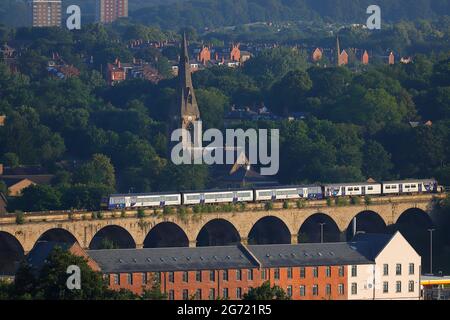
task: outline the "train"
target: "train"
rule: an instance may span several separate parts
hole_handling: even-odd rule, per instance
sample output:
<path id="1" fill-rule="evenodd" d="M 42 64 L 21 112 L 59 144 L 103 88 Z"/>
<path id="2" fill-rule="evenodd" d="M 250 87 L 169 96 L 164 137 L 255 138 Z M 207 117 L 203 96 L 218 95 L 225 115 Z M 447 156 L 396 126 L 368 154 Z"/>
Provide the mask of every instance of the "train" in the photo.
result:
<path id="1" fill-rule="evenodd" d="M 417 180 L 412 180 L 377 182 L 349 183 L 327 184 L 322 185 L 288 186 L 279 186 L 225 190 L 190 191 L 182 192 L 153 193 L 133 194 L 114 194 L 102 200 L 102 207 L 106 207 L 109 210 L 122 210 L 144 208 L 150 208 L 172 206 L 183 206 L 217 204 L 256 203 L 260 202 L 298 200 L 302 199 L 309 200 L 321 200 L 332 198 L 355 196 L 376 196 L 429 193 L 439 193 L 444 192 L 444 187 L 440 186 L 435 179 L 419 179 Z"/>

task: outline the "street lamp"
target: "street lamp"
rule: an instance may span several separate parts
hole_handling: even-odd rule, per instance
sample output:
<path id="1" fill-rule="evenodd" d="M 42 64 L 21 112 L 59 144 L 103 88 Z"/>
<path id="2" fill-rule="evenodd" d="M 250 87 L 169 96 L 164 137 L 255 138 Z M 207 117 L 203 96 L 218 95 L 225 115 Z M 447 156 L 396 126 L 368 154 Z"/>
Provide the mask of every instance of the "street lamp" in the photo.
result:
<path id="1" fill-rule="evenodd" d="M 324 229 L 324 225 L 326 225 L 326 223 L 319 223 L 321 228 L 321 243 L 325 242 L 324 241 L 323 237 L 324 235 L 324 231 L 323 233 Z"/>
<path id="2" fill-rule="evenodd" d="M 432 228 L 427 231 L 430 232 L 430 274 L 433 275 L 433 232 L 436 230 Z"/>

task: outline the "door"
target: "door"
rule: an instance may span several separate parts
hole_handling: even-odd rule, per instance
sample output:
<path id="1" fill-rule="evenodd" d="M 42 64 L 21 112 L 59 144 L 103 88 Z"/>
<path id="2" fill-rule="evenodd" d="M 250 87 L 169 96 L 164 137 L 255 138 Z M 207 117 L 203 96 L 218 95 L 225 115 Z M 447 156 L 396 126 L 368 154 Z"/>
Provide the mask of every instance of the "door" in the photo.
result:
<path id="1" fill-rule="evenodd" d="M 365 196 L 366 194 L 366 188 L 364 185 L 362 188 L 362 195 Z"/>
<path id="2" fill-rule="evenodd" d="M 403 193 L 403 184 L 399 184 L 399 193 Z"/>

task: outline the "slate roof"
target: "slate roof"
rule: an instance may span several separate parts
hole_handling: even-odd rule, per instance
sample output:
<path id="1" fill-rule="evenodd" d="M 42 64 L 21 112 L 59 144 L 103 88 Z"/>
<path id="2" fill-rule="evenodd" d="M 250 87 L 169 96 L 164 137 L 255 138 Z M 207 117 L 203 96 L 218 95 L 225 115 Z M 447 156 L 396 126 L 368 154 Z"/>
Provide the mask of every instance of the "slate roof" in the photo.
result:
<path id="1" fill-rule="evenodd" d="M 248 246 L 249 249 L 261 263 L 263 267 L 273 268 L 282 267 L 311 266 L 330 266 L 349 265 L 372 264 L 374 262 L 367 258 L 357 250 L 358 246 L 354 243 L 326 243 L 322 244 L 280 245 Z"/>
<path id="2" fill-rule="evenodd" d="M 179 248 L 135 249 L 105 250 L 87 251 L 88 255 L 97 262 L 104 273 L 137 272 L 157 272 L 166 271 L 171 272 L 188 270 L 192 271 L 207 270 L 241 269 L 258 267 L 257 262 L 240 247 L 236 246 L 228 246 L 224 247 Z"/>
<path id="3" fill-rule="evenodd" d="M 369 259 L 373 261 L 391 240 L 394 235 L 390 234 L 375 234 L 357 233 L 353 239 L 354 240 L 359 252 Z"/>

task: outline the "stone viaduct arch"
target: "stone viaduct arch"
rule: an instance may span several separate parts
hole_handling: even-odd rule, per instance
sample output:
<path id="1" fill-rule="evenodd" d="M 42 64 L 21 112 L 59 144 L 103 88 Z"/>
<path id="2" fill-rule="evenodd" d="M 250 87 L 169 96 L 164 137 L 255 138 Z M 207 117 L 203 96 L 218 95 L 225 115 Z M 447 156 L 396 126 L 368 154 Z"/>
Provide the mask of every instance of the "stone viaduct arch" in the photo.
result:
<path id="1" fill-rule="evenodd" d="M 196 246 L 198 242 L 200 245 L 221 244 L 216 238 L 220 233 L 220 225 L 233 234 L 224 244 L 234 243 L 238 236 L 241 242 L 246 243 L 251 232 L 258 222 L 266 220 L 270 217 L 274 217 L 271 221 L 279 221 L 278 225 L 285 225 L 284 233 L 290 233 L 291 243 L 297 243 L 298 232 L 312 219 L 319 214 L 323 214 L 331 218 L 340 232 L 346 232 L 354 217 L 365 211 L 376 213 L 387 227 L 403 220 L 413 212 L 421 212 L 427 217 L 431 211 L 433 196 L 427 196 L 415 197 L 409 196 L 394 202 L 389 198 L 383 199 L 383 203 L 375 203 L 368 206 L 364 205 L 355 205 L 343 207 L 328 207 L 325 202 L 319 204 L 315 201 L 310 207 L 267 211 L 257 211 L 214 213 L 181 217 L 174 215 L 167 216 L 161 215 L 149 215 L 142 219 L 137 218 L 135 212 L 127 212 L 128 217 L 118 217 L 106 211 L 103 219 L 92 220 L 89 213 L 81 213 L 73 215 L 71 219 L 64 213 L 45 216 L 41 214 L 28 216 L 24 225 L 16 225 L 14 216 L 0 217 L 0 232 L 11 235 L 20 245 L 25 253 L 30 251 L 38 239 L 76 241 L 84 248 L 89 248 L 95 236 L 104 228 L 125 230 L 138 249 L 146 246 L 158 246 L 158 241 L 162 241 L 164 245 L 171 245 L 172 240 L 165 238 L 167 232 L 174 230 L 182 231 L 173 245 Z M 11 243 L 4 236 L 0 241 Z M 233 230 L 238 231 L 235 235 Z"/>

